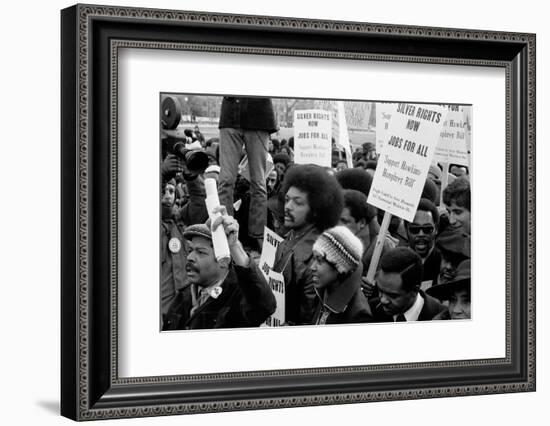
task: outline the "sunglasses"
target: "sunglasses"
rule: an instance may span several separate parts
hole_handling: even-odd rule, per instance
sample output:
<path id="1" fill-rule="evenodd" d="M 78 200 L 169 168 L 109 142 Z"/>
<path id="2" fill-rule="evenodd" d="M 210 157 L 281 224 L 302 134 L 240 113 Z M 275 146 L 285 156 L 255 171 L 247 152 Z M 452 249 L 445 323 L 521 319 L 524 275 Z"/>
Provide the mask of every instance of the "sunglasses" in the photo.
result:
<path id="1" fill-rule="evenodd" d="M 408 228 L 409 232 L 414 235 L 418 234 L 421 230 L 422 230 L 424 234 L 429 235 L 427 234 L 432 234 L 436 228 L 432 225 L 412 225 L 412 224 L 408 226 Z"/>

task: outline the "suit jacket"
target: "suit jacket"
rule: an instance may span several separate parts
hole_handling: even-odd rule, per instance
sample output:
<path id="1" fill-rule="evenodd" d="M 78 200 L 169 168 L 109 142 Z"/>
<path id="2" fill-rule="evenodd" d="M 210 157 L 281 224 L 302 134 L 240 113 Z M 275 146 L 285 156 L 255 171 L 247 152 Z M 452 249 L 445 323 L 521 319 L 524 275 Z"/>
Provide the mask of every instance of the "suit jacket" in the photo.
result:
<path id="1" fill-rule="evenodd" d="M 249 130 L 263 130 L 269 133 L 273 133 L 277 131 L 277 125 L 271 99 L 267 98 L 229 97 L 224 97 L 222 103 L 219 124 L 219 128 L 239 128 Z"/>
<path id="2" fill-rule="evenodd" d="M 437 278 L 439 274 L 440 270 L 441 260 L 441 255 L 438 249 L 435 246 L 432 251 L 429 255 L 424 262 L 423 267 L 423 272 L 422 281 L 431 281 L 433 286 L 437 282 Z"/>
<path id="3" fill-rule="evenodd" d="M 163 330 L 256 327 L 265 321 L 276 310 L 276 302 L 272 291 L 268 285 L 255 262 L 251 258 L 249 267 L 231 266 L 227 276 L 221 285 L 222 293 L 216 298 L 210 297 L 191 314 L 192 304 L 191 290 L 189 286 L 180 291 L 170 308 L 163 326 Z"/>
<path id="4" fill-rule="evenodd" d="M 442 304 L 436 299 L 428 295 L 421 290 L 419 293 L 424 300 L 424 304 L 417 321 L 429 321 L 434 319 L 439 314 L 447 310 L 447 307 Z M 393 322 L 393 315 L 388 315 L 381 309 L 379 297 L 370 300 L 375 322 Z"/>

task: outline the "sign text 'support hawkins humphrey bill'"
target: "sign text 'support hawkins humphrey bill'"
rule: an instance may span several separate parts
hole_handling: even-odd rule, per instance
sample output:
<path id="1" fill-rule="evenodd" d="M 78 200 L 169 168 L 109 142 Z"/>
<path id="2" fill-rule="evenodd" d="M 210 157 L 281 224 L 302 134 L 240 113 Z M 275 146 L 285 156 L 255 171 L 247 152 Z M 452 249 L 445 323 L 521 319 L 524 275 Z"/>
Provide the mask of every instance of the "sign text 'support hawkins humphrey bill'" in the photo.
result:
<path id="1" fill-rule="evenodd" d="M 436 105 L 425 105 L 398 103 L 389 123 L 385 142 L 381 152 L 368 200 L 369 203 L 390 213 L 409 221 L 413 220 L 424 185 L 425 181 L 447 112 L 447 108 Z"/>

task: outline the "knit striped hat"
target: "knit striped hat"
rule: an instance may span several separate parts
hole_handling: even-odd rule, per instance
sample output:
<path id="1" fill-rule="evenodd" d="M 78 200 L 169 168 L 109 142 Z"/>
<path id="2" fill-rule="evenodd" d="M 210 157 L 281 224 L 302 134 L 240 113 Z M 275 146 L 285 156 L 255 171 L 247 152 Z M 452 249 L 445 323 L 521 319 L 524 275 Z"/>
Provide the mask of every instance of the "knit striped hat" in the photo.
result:
<path id="1" fill-rule="evenodd" d="M 313 250 L 324 256 L 327 261 L 332 264 L 339 273 L 345 273 L 352 272 L 357 268 L 361 261 L 363 252 L 363 246 L 360 240 L 345 226 L 336 226 L 325 231 L 318 237 L 313 246 Z"/>

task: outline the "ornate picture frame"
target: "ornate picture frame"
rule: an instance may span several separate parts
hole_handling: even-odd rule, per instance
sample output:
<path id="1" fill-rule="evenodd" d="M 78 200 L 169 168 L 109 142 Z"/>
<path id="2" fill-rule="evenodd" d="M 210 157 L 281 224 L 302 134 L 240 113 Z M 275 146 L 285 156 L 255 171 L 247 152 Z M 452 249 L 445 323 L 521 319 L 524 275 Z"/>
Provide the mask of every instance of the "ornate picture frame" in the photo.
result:
<path id="1" fill-rule="evenodd" d="M 61 299 L 62 341 L 61 414 L 75 420 L 85 420 L 287 407 L 535 391 L 535 35 L 531 34 L 315 20 L 83 5 L 76 5 L 61 12 L 62 84 L 62 152 L 62 266 Z M 207 374 L 120 378 L 118 372 L 118 201 L 117 135 L 118 51 L 127 47 L 139 49 L 181 50 L 377 61 L 495 67 L 505 70 L 506 126 L 506 224 L 506 340 L 504 357 L 485 359 Z"/>

